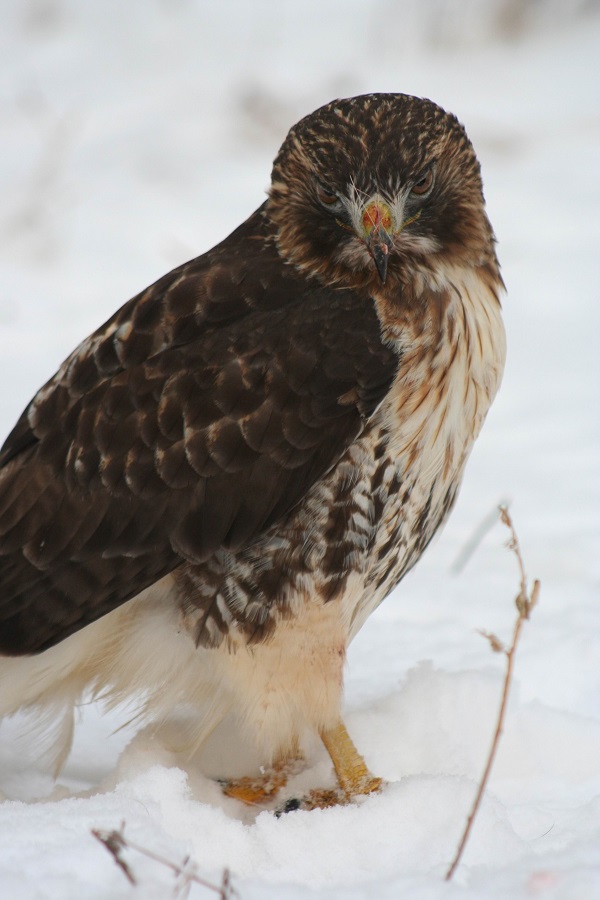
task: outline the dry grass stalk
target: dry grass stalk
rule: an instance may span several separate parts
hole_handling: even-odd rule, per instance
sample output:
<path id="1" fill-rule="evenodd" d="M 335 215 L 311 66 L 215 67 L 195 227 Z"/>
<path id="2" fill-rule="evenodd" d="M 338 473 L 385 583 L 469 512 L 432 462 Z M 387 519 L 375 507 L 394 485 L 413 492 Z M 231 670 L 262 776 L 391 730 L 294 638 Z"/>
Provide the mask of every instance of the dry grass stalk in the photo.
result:
<path id="1" fill-rule="evenodd" d="M 498 519 L 498 509 L 506 508 L 509 502 L 503 499 L 499 504 L 495 504 L 480 523 L 475 528 L 469 539 L 465 544 L 456 558 L 450 569 L 451 574 L 456 575 L 461 573 L 477 550 L 479 546 L 488 533 L 495 527 Z"/>
<path id="2" fill-rule="evenodd" d="M 183 900 L 187 897 L 192 883 L 196 883 L 217 894 L 221 900 L 231 900 L 238 895 L 232 885 L 229 870 L 224 868 L 221 884 L 215 885 L 199 876 L 196 871 L 196 866 L 187 856 L 180 865 L 148 849 L 125 838 L 124 833 L 125 822 L 122 822 L 119 830 L 106 831 L 98 829 L 92 829 L 93 836 L 104 845 L 132 885 L 138 883 L 133 871 L 124 859 L 122 854 L 125 849 L 133 850 L 171 869 L 177 877 L 174 896 L 179 897 Z"/>
<path id="3" fill-rule="evenodd" d="M 523 625 L 528 619 L 539 598 L 540 586 L 539 580 L 534 580 L 532 590 L 528 592 L 524 565 L 517 536 L 507 506 L 500 506 L 500 519 L 510 530 L 508 547 L 516 556 L 519 568 L 520 578 L 519 591 L 515 599 L 518 614 L 513 631 L 511 645 L 507 648 L 495 635 L 485 632 L 481 633 L 489 640 L 492 651 L 505 653 L 507 663 L 500 706 L 494 735 L 485 767 L 474 802 L 454 858 L 445 876 L 446 881 L 451 879 L 461 859 L 490 776 L 502 733 L 513 673 L 515 656 Z"/>

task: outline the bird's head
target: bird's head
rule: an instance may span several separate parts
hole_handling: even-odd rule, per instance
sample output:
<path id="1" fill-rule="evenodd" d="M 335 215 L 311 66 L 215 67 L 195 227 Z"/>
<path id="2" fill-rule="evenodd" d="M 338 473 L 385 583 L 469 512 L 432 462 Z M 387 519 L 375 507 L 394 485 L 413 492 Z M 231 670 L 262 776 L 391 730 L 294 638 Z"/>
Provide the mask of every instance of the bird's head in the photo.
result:
<path id="1" fill-rule="evenodd" d="M 275 225 L 279 252 L 287 262 L 329 284 L 377 289 L 410 279 L 416 269 L 434 269 L 445 260 L 454 265 L 496 265 L 493 234 L 484 209 L 480 168 L 471 144 L 460 122 L 431 101 L 401 94 L 374 94 L 334 101 L 301 120 L 290 131 L 274 163 L 267 210 Z"/>

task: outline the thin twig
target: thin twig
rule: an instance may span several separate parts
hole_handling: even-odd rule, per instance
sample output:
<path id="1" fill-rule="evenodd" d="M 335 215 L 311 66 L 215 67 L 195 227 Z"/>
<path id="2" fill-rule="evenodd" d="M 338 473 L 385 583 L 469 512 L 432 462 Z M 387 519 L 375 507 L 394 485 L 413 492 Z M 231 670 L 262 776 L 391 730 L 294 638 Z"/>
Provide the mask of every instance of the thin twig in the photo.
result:
<path id="1" fill-rule="evenodd" d="M 494 735 L 485 767 L 471 811 L 469 815 L 455 856 L 445 876 L 446 881 L 451 879 L 460 861 L 486 788 L 496 755 L 504 725 L 505 716 L 513 673 L 515 656 L 523 625 L 529 617 L 539 598 L 540 586 L 539 580 L 535 580 L 530 594 L 528 594 L 525 570 L 518 540 L 509 512 L 505 506 L 500 506 L 500 520 L 509 528 L 511 535 L 508 546 L 515 554 L 519 566 L 520 580 L 519 592 L 515 600 L 518 615 L 514 628 L 510 647 L 507 650 L 494 634 L 482 633 L 490 642 L 492 649 L 496 652 L 504 652 L 507 663 L 500 706 Z"/>
<path id="2" fill-rule="evenodd" d="M 97 829 L 92 829 L 93 836 L 102 843 L 111 854 L 117 864 L 127 877 L 131 884 L 136 885 L 137 880 L 131 869 L 122 857 L 122 850 L 127 849 L 133 850 L 171 869 L 181 880 L 176 891 L 185 890 L 185 897 L 189 891 L 190 884 L 194 882 L 218 894 L 221 900 L 231 900 L 238 895 L 231 883 L 230 873 L 228 869 L 224 869 L 220 886 L 211 883 L 199 876 L 195 870 L 195 865 L 189 857 L 185 858 L 182 864 L 176 863 L 124 837 L 124 831 L 125 823 L 122 821 L 120 830 L 104 831 Z"/>
<path id="3" fill-rule="evenodd" d="M 450 571 L 453 575 L 457 575 L 461 573 L 471 558 L 486 535 L 497 523 L 498 515 L 498 509 L 506 508 L 506 501 L 503 500 L 499 505 L 495 505 L 473 531 L 470 537 L 466 542 L 450 567 Z"/>
<path id="4" fill-rule="evenodd" d="M 132 885 L 137 885 L 137 880 L 133 873 L 121 855 L 122 850 L 127 846 L 125 839 L 122 833 L 125 823 L 121 822 L 121 831 L 101 831 L 96 829 L 92 829 L 92 835 L 103 844 L 110 853 L 117 864 L 121 869 Z"/>

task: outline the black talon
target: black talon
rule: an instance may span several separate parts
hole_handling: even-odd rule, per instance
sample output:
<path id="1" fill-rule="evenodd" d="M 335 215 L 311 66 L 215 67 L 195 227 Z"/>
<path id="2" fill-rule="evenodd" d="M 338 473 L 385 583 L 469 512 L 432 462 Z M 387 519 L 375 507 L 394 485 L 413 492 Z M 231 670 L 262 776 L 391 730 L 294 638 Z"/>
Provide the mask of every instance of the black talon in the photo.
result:
<path id="1" fill-rule="evenodd" d="M 291 798 L 275 811 L 275 816 L 278 818 L 285 814 L 298 810 L 302 807 L 302 801 L 296 798 Z"/>

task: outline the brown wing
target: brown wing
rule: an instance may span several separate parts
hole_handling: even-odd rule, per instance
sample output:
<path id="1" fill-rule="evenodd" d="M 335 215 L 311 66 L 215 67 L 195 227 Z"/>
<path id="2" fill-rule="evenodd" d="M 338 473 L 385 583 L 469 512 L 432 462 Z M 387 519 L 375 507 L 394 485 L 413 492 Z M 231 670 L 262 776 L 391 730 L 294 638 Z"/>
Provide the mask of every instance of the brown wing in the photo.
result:
<path id="1" fill-rule="evenodd" d="M 337 462 L 386 393 L 399 359 L 382 342 L 373 303 L 367 296 L 310 286 L 280 261 L 263 229 L 261 211 L 212 252 L 171 273 L 129 303 L 75 351 L 55 376 L 33 400 L 2 448 L 0 476 L 0 651 L 13 655 L 43 650 L 121 604 L 186 560 L 202 562 L 221 546 L 236 549 L 246 545 L 296 505 L 314 483 Z"/>

